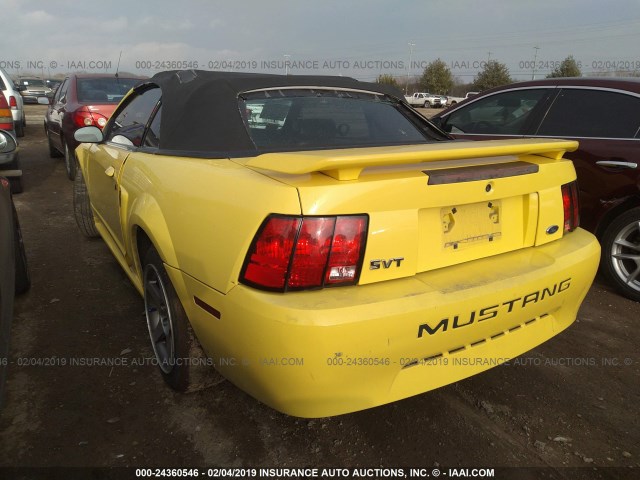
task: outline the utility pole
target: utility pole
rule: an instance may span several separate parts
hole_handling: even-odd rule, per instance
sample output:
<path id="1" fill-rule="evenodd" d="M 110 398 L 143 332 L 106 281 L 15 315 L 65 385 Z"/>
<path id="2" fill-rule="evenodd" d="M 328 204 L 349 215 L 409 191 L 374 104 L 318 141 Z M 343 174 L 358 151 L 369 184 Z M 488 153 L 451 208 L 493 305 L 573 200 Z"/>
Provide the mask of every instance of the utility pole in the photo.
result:
<path id="1" fill-rule="evenodd" d="M 488 52 L 486 53 L 488 53 L 488 57 L 487 64 L 490 62 L 491 58 L 491 56 L 492 52 L 490 51 Z"/>
<path id="2" fill-rule="evenodd" d="M 410 72 L 412 61 L 412 56 L 413 48 L 415 45 L 415 43 L 409 42 L 408 44 L 410 52 L 409 60 L 409 64 L 407 70 L 407 80 L 405 88 L 405 95 L 408 95 L 408 87 L 410 79 Z"/>
<path id="3" fill-rule="evenodd" d="M 534 47 L 535 50 L 533 66 L 532 71 L 532 76 L 531 80 L 534 80 L 535 78 L 535 74 L 537 58 L 537 54 L 539 49 L 538 45 Z"/>

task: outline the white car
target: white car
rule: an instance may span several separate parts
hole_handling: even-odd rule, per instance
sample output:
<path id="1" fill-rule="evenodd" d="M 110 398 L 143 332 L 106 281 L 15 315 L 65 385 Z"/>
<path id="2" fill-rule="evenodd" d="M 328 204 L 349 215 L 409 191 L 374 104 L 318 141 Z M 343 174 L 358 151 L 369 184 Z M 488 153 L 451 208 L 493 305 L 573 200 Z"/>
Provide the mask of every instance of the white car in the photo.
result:
<path id="1" fill-rule="evenodd" d="M 15 86 L 13 81 L 5 70 L 0 67 L 0 87 L 11 109 L 15 127 L 15 132 L 18 137 L 24 136 L 24 128 L 26 125 L 26 121 L 24 113 L 22 96 L 21 95 Z"/>

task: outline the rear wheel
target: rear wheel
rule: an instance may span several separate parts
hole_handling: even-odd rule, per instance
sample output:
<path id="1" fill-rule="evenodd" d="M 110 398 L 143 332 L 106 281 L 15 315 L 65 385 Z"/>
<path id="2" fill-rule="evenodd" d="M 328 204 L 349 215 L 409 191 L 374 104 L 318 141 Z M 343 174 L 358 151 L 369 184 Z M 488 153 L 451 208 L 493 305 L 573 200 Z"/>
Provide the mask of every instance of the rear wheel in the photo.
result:
<path id="1" fill-rule="evenodd" d="M 165 269 L 162 261 L 157 251 L 152 246 L 147 252 L 144 259 L 143 274 L 143 286 L 146 320 L 153 349 L 164 381 L 173 389 L 179 391 L 185 391 L 190 385 L 190 354 L 192 345 L 194 341 L 189 326 L 186 314 Z"/>
<path id="2" fill-rule="evenodd" d="M 601 269 L 603 274 L 616 289 L 626 297 L 636 301 L 640 301 L 640 206 L 626 212 L 618 217 L 607 227 L 602 238 L 602 250 Z"/>
<path id="3" fill-rule="evenodd" d="M 64 152 L 65 164 L 67 175 L 70 180 L 74 180 L 76 176 L 77 169 L 78 163 L 74 151 L 70 149 L 67 143 L 65 141 L 64 146 Z"/>
<path id="4" fill-rule="evenodd" d="M 23 137 L 24 135 L 24 126 L 22 122 L 22 121 L 15 123 L 15 129 L 17 138 L 18 137 Z"/>
<path id="5" fill-rule="evenodd" d="M 86 185 L 81 170 L 78 168 L 76 172 L 76 176 L 74 180 L 73 193 L 73 203 L 75 220 L 80 230 L 86 237 L 93 238 L 99 237 L 99 233 L 96 227 L 94 218 Z"/>
<path id="6" fill-rule="evenodd" d="M 22 176 L 7 176 L 10 183 L 11 193 L 14 194 L 23 192 L 23 185 Z M 19 154 L 16 153 L 14 159 L 10 162 L 2 166 L 4 170 L 20 170 L 20 166 L 21 164 Z"/>
<path id="7" fill-rule="evenodd" d="M 23 191 L 23 186 L 22 177 L 10 177 L 9 179 L 10 183 L 11 191 L 13 194 L 22 193 Z"/>

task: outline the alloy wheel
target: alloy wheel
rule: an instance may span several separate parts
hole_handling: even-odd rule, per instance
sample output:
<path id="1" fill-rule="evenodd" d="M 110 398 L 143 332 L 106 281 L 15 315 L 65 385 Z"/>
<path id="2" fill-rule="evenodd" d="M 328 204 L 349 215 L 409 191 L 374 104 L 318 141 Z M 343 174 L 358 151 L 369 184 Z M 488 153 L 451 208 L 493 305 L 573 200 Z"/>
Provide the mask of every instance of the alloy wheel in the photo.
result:
<path id="1" fill-rule="evenodd" d="M 634 221 L 620 230 L 615 237 L 611 248 L 612 264 L 614 271 L 625 284 L 629 287 L 640 292 L 640 221 Z"/>
<path id="2" fill-rule="evenodd" d="M 175 360 L 174 329 L 174 322 L 169 305 L 169 301 L 166 289 L 159 272 L 154 264 L 146 264 L 144 271 L 144 296 L 147 324 L 153 348 L 161 370 L 165 373 L 170 373 L 173 368 Z"/>

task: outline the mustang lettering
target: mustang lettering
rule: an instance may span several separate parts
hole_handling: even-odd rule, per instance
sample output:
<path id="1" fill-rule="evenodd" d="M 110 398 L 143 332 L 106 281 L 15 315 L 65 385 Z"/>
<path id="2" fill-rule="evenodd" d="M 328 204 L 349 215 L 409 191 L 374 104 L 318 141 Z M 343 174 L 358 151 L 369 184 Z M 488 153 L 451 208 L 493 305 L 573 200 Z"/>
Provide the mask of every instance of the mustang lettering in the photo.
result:
<path id="1" fill-rule="evenodd" d="M 502 303 L 475 310 L 466 315 L 456 315 L 440 320 L 433 328 L 427 323 L 419 325 L 418 330 L 418 338 L 422 337 L 424 332 L 433 335 L 440 331 L 444 332 L 447 331 L 449 323 L 452 317 L 452 329 L 468 326 L 474 323 L 474 321 L 480 322 L 497 317 L 500 312 L 500 307 L 506 307 L 506 313 L 510 313 L 514 311 L 514 305 L 524 309 L 528 305 L 543 300 L 548 297 L 551 297 L 570 288 L 571 282 L 570 278 L 553 285 L 553 287 L 543 289 Z M 460 320 L 469 318 L 467 320 Z"/>

